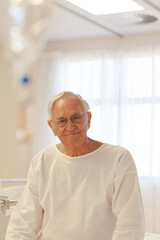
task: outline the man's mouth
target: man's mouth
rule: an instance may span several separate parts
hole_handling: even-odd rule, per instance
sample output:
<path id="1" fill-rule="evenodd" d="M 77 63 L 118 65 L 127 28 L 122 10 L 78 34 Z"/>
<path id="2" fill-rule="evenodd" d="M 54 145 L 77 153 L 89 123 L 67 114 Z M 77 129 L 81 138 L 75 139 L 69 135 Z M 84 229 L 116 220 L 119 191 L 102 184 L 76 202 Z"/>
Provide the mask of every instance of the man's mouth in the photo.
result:
<path id="1" fill-rule="evenodd" d="M 72 132 L 74 133 L 69 133 L 65 134 L 65 136 L 74 135 L 80 133 L 78 132 Z"/>

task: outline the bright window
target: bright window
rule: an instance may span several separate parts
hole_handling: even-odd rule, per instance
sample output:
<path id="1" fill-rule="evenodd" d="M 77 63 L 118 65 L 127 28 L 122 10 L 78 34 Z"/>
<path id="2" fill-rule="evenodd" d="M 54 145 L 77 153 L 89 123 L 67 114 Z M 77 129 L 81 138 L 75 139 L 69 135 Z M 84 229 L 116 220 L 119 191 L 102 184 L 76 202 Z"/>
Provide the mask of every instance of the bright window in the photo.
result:
<path id="1" fill-rule="evenodd" d="M 140 176 L 160 176 L 160 123 L 160 67 L 160 56 L 144 55 L 129 54 L 120 56 L 108 56 L 103 53 L 104 55 L 80 57 L 64 57 L 59 66 L 59 76 L 58 80 L 59 92 L 68 90 L 76 92 L 80 94 L 89 102 L 92 113 L 92 121 L 88 135 L 93 138 L 108 143 L 121 145 L 129 150 L 133 156 Z"/>

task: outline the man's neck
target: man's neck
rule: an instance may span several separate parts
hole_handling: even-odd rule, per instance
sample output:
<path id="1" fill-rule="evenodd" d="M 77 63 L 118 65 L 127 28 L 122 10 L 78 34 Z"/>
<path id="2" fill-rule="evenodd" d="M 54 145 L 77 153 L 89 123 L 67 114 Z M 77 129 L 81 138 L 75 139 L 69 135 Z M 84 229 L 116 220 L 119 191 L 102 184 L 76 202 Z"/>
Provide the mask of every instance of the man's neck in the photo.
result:
<path id="1" fill-rule="evenodd" d="M 81 144 L 83 145 L 77 146 L 73 146 L 75 145 L 71 146 L 65 145 L 62 143 L 58 144 L 57 146 L 58 150 L 64 154 L 72 157 L 76 156 L 80 156 L 91 152 L 99 148 L 103 143 L 101 142 L 99 142 L 89 138 L 87 138 L 85 142 L 85 143 Z"/>

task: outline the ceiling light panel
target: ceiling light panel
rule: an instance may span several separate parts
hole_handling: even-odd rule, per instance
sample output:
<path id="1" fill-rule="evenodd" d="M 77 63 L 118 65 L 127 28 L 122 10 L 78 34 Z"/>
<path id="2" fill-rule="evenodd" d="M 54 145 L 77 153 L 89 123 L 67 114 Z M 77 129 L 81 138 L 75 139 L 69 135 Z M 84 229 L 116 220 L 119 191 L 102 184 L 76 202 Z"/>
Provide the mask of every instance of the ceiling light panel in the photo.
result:
<path id="1" fill-rule="evenodd" d="M 84 10 L 95 15 L 103 15 L 119 13 L 130 12 L 135 11 L 139 11 L 144 10 L 144 8 L 136 2 L 132 0 L 66 0 L 66 1 L 71 3 Z"/>

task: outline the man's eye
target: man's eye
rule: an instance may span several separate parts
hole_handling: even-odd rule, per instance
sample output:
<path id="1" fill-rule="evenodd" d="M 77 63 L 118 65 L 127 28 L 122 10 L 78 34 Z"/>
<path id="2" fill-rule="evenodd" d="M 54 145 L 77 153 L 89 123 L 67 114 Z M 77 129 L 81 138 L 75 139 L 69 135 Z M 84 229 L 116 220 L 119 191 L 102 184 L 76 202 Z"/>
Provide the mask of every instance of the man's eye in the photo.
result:
<path id="1" fill-rule="evenodd" d="M 72 121 L 80 121 L 81 120 L 81 116 L 74 116 L 73 118 L 72 116 Z"/>
<path id="2" fill-rule="evenodd" d="M 80 119 L 80 116 L 75 116 L 73 117 L 71 118 L 73 119 Z"/>
<path id="3" fill-rule="evenodd" d="M 59 123 L 65 123 L 66 121 L 66 119 L 62 119 L 57 122 Z"/>

